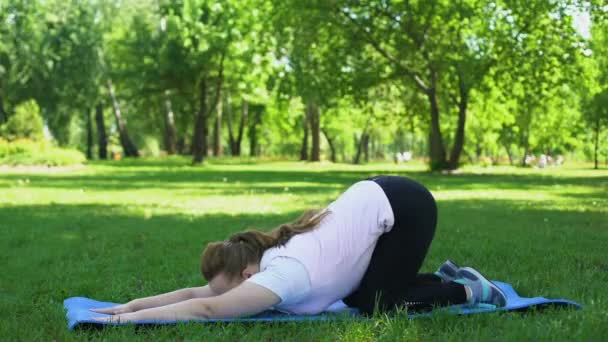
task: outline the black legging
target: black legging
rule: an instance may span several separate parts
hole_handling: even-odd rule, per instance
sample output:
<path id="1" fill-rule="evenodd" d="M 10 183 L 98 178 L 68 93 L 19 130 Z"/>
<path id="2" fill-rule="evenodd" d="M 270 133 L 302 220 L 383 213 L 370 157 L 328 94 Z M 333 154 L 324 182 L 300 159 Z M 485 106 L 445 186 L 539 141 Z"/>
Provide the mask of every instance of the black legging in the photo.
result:
<path id="1" fill-rule="evenodd" d="M 427 310 L 435 306 L 464 303 L 466 299 L 466 293 L 463 285 L 454 282 L 444 283 L 435 274 L 418 274 L 434 235 L 437 219 L 437 210 L 434 198 L 424 186 L 408 178 L 393 176 L 379 176 L 368 179 L 378 183 L 386 194 L 392 208 L 395 220 L 391 231 L 380 236 L 373 252 L 370 263 L 358 289 L 343 300 L 347 305 L 357 308 L 365 314 L 372 314 L 375 307 L 382 311 L 389 311 L 399 307 L 405 307 L 409 310 Z"/>

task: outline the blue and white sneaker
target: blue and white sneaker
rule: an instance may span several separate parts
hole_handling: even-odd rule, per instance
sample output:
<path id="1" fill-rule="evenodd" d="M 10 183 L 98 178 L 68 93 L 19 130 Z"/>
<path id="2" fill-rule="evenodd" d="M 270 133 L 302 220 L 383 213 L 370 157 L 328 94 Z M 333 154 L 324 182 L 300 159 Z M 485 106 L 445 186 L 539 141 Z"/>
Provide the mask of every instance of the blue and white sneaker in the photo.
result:
<path id="1" fill-rule="evenodd" d="M 451 260 L 448 259 L 448 260 L 443 263 L 434 274 L 440 278 L 445 282 L 455 281 L 454 280 L 460 277 L 458 274 L 460 267 L 455 263 Z"/>
<path id="2" fill-rule="evenodd" d="M 468 304 L 473 305 L 480 303 L 485 304 L 491 304 L 500 307 L 506 306 L 506 296 L 502 290 L 496 285 L 487 279 L 478 271 L 470 267 L 463 267 L 458 270 L 458 274 L 459 278 L 454 280 L 456 282 L 468 286 L 471 290 L 472 294 Z"/>

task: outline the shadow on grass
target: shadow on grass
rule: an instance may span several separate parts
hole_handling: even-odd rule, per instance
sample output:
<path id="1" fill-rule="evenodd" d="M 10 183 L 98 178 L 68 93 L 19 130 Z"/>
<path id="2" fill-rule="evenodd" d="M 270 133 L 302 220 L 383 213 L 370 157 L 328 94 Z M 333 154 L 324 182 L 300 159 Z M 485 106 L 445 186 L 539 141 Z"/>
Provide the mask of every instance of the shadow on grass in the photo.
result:
<path id="1" fill-rule="evenodd" d="M 234 157 L 230 156 L 220 157 L 216 157 L 208 156 L 202 164 L 192 166 L 192 158 L 189 156 L 167 156 L 169 157 L 147 158 L 126 158 L 119 161 L 109 160 L 100 160 L 88 161 L 87 163 L 91 165 L 105 165 L 119 168 L 132 167 L 204 167 L 207 165 L 252 165 L 267 164 L 274 161 L 271 159 L 262 159 L 255 157 L 249 157 L 245 156 L 241 157 Z M 297 160 L 291 160 L 280 159 L 281 162 L 297 162 Z"/>
<path id="2" fill-rule="evenodd" d="M 27 178 L 31 187 L 67 189 L 88 189 L 110 191 L 119 191 L 155 188 L 179 190 L 184 189 L 211 191 L 226 195 L 237 195 L 249 190 L 277 193 L 283 192 L 285 187 L 299 193 L 318 192 L 345 188 L 355 182 L 379 174 L 392 174 L 406 176 L 417 180 L 431 189 L 452 190 L 521 189 L 534 191 L 542 187 L 551 187 L 564 185 L 585 186 L 592 187 L 599 192 L 608 191 L 608 176 L 583 177 L 555 176 L 548 174 L 513 175 L 497 174 L 470 174 L 444 175 L 422 171 L 405 171 L 380 168 L 373 170 L 274 170 L 270 169 L 252 170 L 216 170 L 203 168 L 157 169 L 145 169 L 146 165 L 160 163 L 153 161 L 127 164 L 128 168 L 120 163 L 107 163 L 103 165 L 111 166 L 110 171 L 97 174 L 68 174 L 60 175 L 30 174 L 26 175 L 12 174 L 0 176 L 0 188 L 12 186 Z M 598 197 L 597 193 L 590 197 Z"/>

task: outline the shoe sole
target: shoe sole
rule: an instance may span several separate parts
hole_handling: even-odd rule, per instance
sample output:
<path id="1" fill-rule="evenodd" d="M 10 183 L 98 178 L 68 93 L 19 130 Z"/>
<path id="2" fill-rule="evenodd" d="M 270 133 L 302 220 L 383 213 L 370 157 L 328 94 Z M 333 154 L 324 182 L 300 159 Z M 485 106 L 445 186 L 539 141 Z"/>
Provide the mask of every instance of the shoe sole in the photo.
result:
<path id="1" fill-rule="evenodd" d="M 496 285 L 491 281 L 486 278 L 478 271 L 473 268 L 469 267 L 464 267 L 460 269 L 460 270 L 468 272 L 472 274 L 480 280 L 485 281 L 489 283 L 491 288 L 495 290 L 502 295 L 503 301 L 504 299 L 504 304 L 500 305 L 502 307 L 506 306 L 507 298 L 504 292 Z"/>

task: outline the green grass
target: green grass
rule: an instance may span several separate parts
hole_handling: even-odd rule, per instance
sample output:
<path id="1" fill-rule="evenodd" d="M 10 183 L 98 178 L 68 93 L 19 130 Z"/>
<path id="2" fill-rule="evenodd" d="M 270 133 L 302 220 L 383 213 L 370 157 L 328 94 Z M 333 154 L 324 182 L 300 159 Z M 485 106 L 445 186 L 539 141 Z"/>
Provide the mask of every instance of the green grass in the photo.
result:
<path id="1" fill-rule="evenodd" d="M 363 166 L 275 162 L 216 160 L 199 167 L 189 167 L 187 159 L 169 159 L 96 163 L 80 168 L 59 172 L 0 171 L 0 255 L 2 268 L 0 282 L 0 330 L 3 340 L 137 339 L 240 340 L 462 340 L 466 339 L 551 340 L 599 340 L 608 337 L 608 174 L 607 170 L 592 171 L 587 164 L 540 170 L 512 168 L 466 168 L 457 175 L 428 174 L 421 164 L 408 165 L 374 164 Z M 422 270 L 431 271 L 447 258 L 478 268 L 491 278 L 510 282 L 522 295 L 567 298 L 578 301 L 586 307 L 582 311 L 550 310 L 541 312 L 490 314 L 462 317 L 447 315 L 411 320 L 401 317 L 377 317 L 373 320 L 291 324 L 185 324 L 150 328 L 122 327 L 68 331 L 61 301 L 69 296 L 85 296 L 121 302 L 183 287 L 203 284 L 198 272 L 200 251 L 207 242 L 224 238 L 231 233 L 249 227 L 268 229 L 293 218 L 306 208 L 324 206 L 357 180 L 380 173 L 407 175 L 427 185 L 438 200 L 439 218 L 437 234 Z"/>

